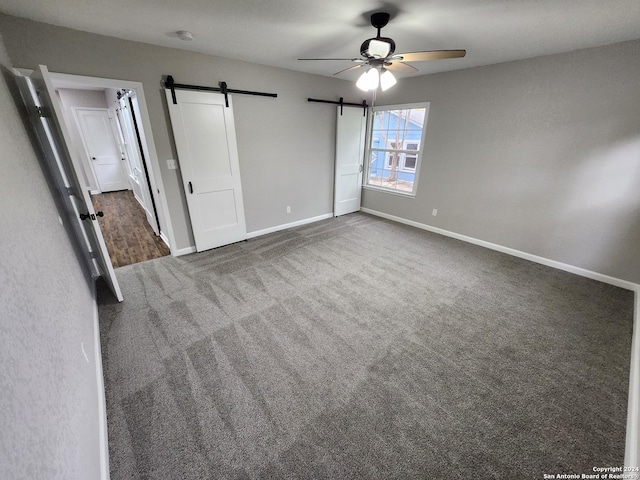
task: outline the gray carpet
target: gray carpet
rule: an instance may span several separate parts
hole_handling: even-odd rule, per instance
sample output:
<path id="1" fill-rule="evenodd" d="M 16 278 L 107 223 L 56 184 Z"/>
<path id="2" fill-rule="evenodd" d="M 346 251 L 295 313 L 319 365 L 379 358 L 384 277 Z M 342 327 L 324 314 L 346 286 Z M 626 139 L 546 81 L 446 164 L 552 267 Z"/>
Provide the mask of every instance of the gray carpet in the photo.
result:
<path id="1" fill-rule="evenodd" d="M 631 292 L 441 236 L 360 214 L 351 214 L 209 251 L 177 258 L 166 257 L 116 270 L 126 301 L 117 305 L 104 291 L 100 292 L 100 320 L 107 402 L 111 479 L 337 479 L 348 478 L 377 479 L 540 479 L 544 473 L 592 473 L 592 467 L 623 464 L 633 302 Z"/>

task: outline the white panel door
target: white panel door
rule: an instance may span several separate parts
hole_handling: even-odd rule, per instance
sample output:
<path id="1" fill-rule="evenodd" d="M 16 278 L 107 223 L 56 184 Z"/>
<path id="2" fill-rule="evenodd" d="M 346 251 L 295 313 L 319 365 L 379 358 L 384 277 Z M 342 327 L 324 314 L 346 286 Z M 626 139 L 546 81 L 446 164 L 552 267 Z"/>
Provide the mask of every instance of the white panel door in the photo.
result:
<path id="1" fill-rule="evenodd" d="M 106 192 L 129 189 L 129 185 L 122 165 L 123 161 L 114 138 L 111 123 L 107 109 L 83 108 L 75 108 L 74 110 L 81 136 L 87 156 L 97 179 L 101 192 Z"/>
<path id="2" fill-rule="evenodd" d="M 43 116 L 32 115 L 31 119 L 44 153 L 48 165 L 67 212 L 67 217 L 71 223 L 82 253 L 94 276 L 101 276 L 110 288 L 118 301 L 122 301 L 123 297 L 88 192 L 88 187 L 79 180 L 83 178 L 80 160 L 73 149 L 69 133 L 64 122 L 62 109 L 51 82 L 47 68 L 41 65 L 31 76 L 32 87 L 26 78 L 18 77 L 22 97 L 30 112 L 35 112 L 37 106 L 43 112 Z M 84 220 L 80 220 L 80 214 L 87 215 Z"/>
<path id="3" fill-rule="evenodd" d="M 146 174 L 146 167 L 143 163 L 143 158 L 136 133 L 136 125 L 134 122 L 134 113 L 131 109 L 128 99 L 122 98 L 119 102 L 119 107 L 116 111 L 116 123 L 125 153 L 131 167 L 131 181 L 135 197 L 143 208 L 148 222 L 156 235 L 159 235 L 159 227 L 155 216 L 154 205 L 151 199 L 151 195 Z"/>
<path id="4" fill-rule="evenodd" d="M 362 108 L 337 107 L 337 116 L 334 198 L 334 216 L 339 216 L 360 210 L 365 142 L 366 118 Z"/>
<path id="5" fill-rule="evenodd" d="M 223 95 L 211 92 L 187 91 L 176 91 L 177 104 L 173 104 L 171 90 L 166 90 L 167 99 L 184 187 L 197 251 L 201 251 L 225 245 L 246 239 L 246 228 L 235 130 L 231 98 L 229 98 L 229 107 L 225 107 L 225 99 Z"/>

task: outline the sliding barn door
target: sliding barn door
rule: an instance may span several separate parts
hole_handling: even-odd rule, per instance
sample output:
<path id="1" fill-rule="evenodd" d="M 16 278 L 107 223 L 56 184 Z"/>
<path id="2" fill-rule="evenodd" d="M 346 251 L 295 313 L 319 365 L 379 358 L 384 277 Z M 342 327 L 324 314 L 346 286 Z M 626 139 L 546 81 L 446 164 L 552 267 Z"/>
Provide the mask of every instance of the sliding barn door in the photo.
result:
<path id="1" fill-rule="evenodd" d="M 366 117 L 363 113 L 363 108 L 337 107 L 337 116 L 336 148 L 335 163 L 334 208 L 334 217 L 358 211 L 360 210 L 365 142 Z"/>
<path id="2" fill-rule="evenodd" d="M 224 95 L 211 92 L 187 91 L 176 90 L 177 105 L 173 103 L 171 91 L 167 90 L 167 99 L 186 197 L 197 251 L 201 251 L 225 245 L 246 239 L 246 227 L 231 97 L 227 108 Z"/>

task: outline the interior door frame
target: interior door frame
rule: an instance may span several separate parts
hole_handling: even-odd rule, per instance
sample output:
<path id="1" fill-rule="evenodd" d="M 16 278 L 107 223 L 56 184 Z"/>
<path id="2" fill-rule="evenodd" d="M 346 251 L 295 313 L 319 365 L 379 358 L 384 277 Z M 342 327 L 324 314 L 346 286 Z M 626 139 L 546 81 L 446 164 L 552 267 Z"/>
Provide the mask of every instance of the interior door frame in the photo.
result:
<path id="1" fill-rule="evenodd" d="M 160 236 L 168 245 L 172 256 L 179 255 L 176 243 L 174 231 L 172 224 L 159 161 L 156 149 L 145 95 L 142 82 L 112 79 L 50 72 L 51 79 L 56 88 L 73 88 L 91 87 L 105 89 L 128 89 L 135 90 L 138 104 L 139 121 L 143 128 L 139 128 L 144 158 L 144 163 L 147 170 L 152 188 L 150 192 L 154 200 L 160 223 Z M 31 72 L 26 70 L 27 75 Z"/>

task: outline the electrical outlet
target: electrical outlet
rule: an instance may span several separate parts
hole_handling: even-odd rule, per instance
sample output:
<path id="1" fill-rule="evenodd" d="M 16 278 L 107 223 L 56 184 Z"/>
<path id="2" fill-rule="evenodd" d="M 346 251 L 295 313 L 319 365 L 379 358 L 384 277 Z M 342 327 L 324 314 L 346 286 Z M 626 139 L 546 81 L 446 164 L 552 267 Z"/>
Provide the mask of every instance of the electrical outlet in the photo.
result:
<path id="1" fill-rule="evenodd" d="M 432 212 L 432 216 L 437 216 L 437 215 L 438 210 L 437 209 L 433 209 Z"/>
<path id="2" fill-rule="evenodd" d="M 167 162 L 167 168 L 171 170 L 173 170 L 177 169 L 176 162 L 174 159 L 168 159 Z"/>
<path id="3" fill-rule="evenodd" d="M 292 207 L 288 206 L 286 208 L 286 213 L 289 214 L 291 213 L 291 208 Z"/>

